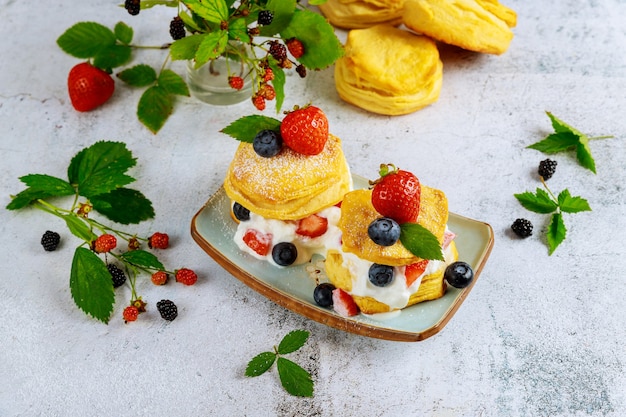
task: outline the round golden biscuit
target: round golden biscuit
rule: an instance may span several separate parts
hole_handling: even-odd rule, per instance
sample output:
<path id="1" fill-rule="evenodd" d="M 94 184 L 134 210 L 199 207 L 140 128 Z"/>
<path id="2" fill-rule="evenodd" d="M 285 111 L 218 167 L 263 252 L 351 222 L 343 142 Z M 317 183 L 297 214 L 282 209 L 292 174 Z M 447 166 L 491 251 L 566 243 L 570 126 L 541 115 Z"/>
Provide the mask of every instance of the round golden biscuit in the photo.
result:
<path id="1" fill-rule="evenodd" d="M 406 0 L 403 21 L 404 25 L 417 33 L 425 35 L 442 42 L 476 52 L 495 54 L 502 54 L 507 50 L 513 38 L 511 28 L 516 25 L 516 13 L 511 9 L 501 4 L 496 0 Z"/>
<path id="2" fill-rule="evenodd" d="M 437 101 L 441 90 L 443 71 L 443 65 L 435 42 L 427 37 L 417 35 L 390 25 L 379 25 L 364 29 L 355 29 L 348 33 L 344 56 L 337 61 L 335 67 L 335 84 L 337 92 L 343 100 L 356 106 L 375 113 L 386 115 L 399 115 L 411 113 Z"/>
<path id="3" fill-rule="evenodd" d="M 333 25 L 340 28 L 351 29 L 364 28 L 383 23 L 387 23 L 397 26 L 402 22 L 402 16 L 404 0 L 330 0 L 318 6 L 320 10 L 329 21 Z"/>
<path id="4" fill-rule="evenodd" d="M 278 155 L 267 159 L 256 154 L 251 143 L 241 142 L 230 165 L 224 181 L 224 188 L 229 198 L 239 203 L 252 212 L 266 218 L 282 220 L 294 220 L 301 219 L 338 203 L 352 187 L 352 180 L 348 165 L 341 147 L 341 140 L 331 133 L 321 153 L 312 156 L 299 154 L 285 146 Z"/>

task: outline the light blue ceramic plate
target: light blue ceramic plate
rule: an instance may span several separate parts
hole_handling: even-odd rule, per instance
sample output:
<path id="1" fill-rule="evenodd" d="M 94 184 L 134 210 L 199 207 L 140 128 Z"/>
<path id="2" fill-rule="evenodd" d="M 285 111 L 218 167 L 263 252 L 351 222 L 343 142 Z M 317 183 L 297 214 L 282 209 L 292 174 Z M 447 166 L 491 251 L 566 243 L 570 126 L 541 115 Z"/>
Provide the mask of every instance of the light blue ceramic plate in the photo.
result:
<path id="1" fill-rule="evenodd" d="M 417 304 L 402 310 L 401 314 L 386 320 L 375 320 L 362 314 L 348 318 L 340 316 L 330 309 L 319 307 L 312 298 L 316 280 L 312 277 L 312 271 L 323 264 L 314 258 L 310 264 L 284 268 L 279 268 L 258 260 L 240 251 L 232 239 L 236 226 L 230 215 L 230 200 L 221 187 L 193 217 L 191 225 L 192 237 L 214 260 L 234 276 L 255 290 L 278 304 L 306 317 L 335 328 L 365 336 L 389 340 L 406 341 L 418 341 L 423 340 L 439 332 L 453 316 L 472 289 L 486 262 L 494 243 L 493 230 L 489 224 L 450 213 L 448 223 L 450 230 L 456 233 L 456 243 L 460 259 L 472 265 L 475 277 L 471 285 L 461 290 L 448 286 L 448 290 L 442 298 Z M 368 186 L 366 179 L 354 176 L 355 188 Z"/>

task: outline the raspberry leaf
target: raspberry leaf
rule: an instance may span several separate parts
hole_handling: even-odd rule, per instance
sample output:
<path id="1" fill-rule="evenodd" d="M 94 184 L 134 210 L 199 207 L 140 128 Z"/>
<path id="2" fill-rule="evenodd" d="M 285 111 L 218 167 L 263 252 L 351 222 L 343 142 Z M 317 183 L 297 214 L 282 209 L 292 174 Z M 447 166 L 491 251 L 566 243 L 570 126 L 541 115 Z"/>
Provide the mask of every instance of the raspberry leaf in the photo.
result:
<path id="1" fill-rule="evenodd" d="M 154 217 L 154 210 L 150 201 L 139 191 L 122 187 L 114 190 L 108 193 L 92 196 L 90 200 L 95 210 L 104 215 L 111 220 L 121 224 L 136 224 L 140 222 Z"/>
<path id="2" fill-rule="evenodd" d="M 200 35 L 204 38 L 199 45 L 195 55 L 195 68 L 198 68 L 206 63 L 210 60 L 214 59 L 221 55 L 225 51 L 228 40 L 228 35 L 227 31 L 221 30 L 205 35 Z"/>
<path id="3" fill-rule="evenodd" d="M 250 377 L 255 377 L 261 375 L 267 371 L 272 366 L 276 359 L 276 354 L 273 352 L 263 352 L 253 358 L 248 364 L 245 372 L 245 376 Z"/>
<path id="4" fill-rule="evenodd" d="M 564 240 L 566 236 L 566 228 L 564 224 L 562 214 L 560 213 L 554 213 L 551 218 L 550 224 L 549 224 L 547 232 L 547 240 L 549 248 L 549 255 L 551 255 L 555 250 Z"/>
<path id="5" fill-rule="evenodd" d="M 289 360 L 282 357 L 277 358 L 277 367 L 282 386 L 284 387 L 286 391 L 295 396 L 308 397 L 313 397 L 313 382 L 309 373 L 297 364 Z"/>
<path id="6" fill-rule="evenodd" d="M 76 185 L 79 194 L 88 198 L 105 193 L 133 182 L 135 179 L 124 173 L 136 164 L 136 160 L 123 142 L 100 141 L 81 151 L 72 159 L 68 171 L 68 177 L 71 183 Z"/>
<path id="7" fill-rule="evenodd" d="M 87 242 L 93 242 L 97 237 L 88 226 L 87 224 L 75 215 L 69 214 L 62 217 L 64 219 L 68 228 L 73 235 Z"/>
<path id="8" fill-rule="evenodd" d="M 72 297 L 77 306 L 87 314 L 107 324 L 114 306 L 114 294 L 111 276 L 103 260 L 90 250 L 79 246 L 75 251 L 72 263 L 70 281 L 70 288 Z"/>
<path id="9" fill-rule="evenodd" d="M 414 255 L 420 258 L 430 260 L 444 260 L 440 242 L 438 240 L 429 230 L 416 223 L 404 223 L 400 225 L 401 229 L 400 240 L 404 247 Z"/>
<path id="10" fill-rule="evenodd" d="M 531 211 L 538 213 L 546 214 L 554 212 L 558 208 L 558 204 L 553 200 L 547 192 L 541 189 L 537 188 L 536 193 L 526 192 L 514 195 L 523 207 Z"/>
<path id="11" fill-rule="evenodd" d="M 114 30 L 115 37 L 122 43 L 126 45 L 130 44 L 132 41 L 134 33 L 132 28 L 123 22 L 120 21 L 115 25 Z"/>
<path id="12" fill-rule="evenodd" d="M 19 178 L 22 182 L 29 186 L 29 187 L 13 197 L 11 202 L 7 205 L 6 209 L 13 210 L 20 209 L 28 205 L 38 199 L 43 199 L 51 197 L 64 196 L 76 194 L 74 188 L 66 181 L 52 176 L 40 174 L 31 174 Z"/>
<path id="13" fill-rule="evenodd" d="M 171 114 L 173 110 L 173 101 L 172 97 L 165 88 L 156 85 L 148 88 L 142 95 L 138 104 L 137 115 L 140 121 L 154 133 L 157 133 Z"/>
<path id="14" fill-rule="evenodd" d="M 96 56 L 103 47 L 114 45 L 116 42 L 116 37 L 113 31 L 101 24 L 94 22 L 80 22 L 67 29 L 57 40 L 58 46 L 65 52 L 77 58 L 90 58 Z"/>
<path id="15" fill-rule="evenodd" d="M 164 266 L 158 259 L 155 255 L 149 252 L 142 250 L 137 250 L 129 251 L 122 254 L 120 257 L 130 264 L 140 267 L 149 269 L 158 270 L 165 270 Z"/>
<path id="16" fill-rule="evenodd" d="M 591 211 L 590 207 L 587 200 L 582 198 L 578 196 L 571 196 L 569 190 L 565 189 L 559 194 L 558 199 L 558 203 L 560 208 L 563 212 L 570 213 L 575 213 L 585 211 Z"/>
<path id="17" fill-rule="evenodd" d="M 157 80 L 157 74 L 155 70 L 150 66 L 145 64 L 140 64 L 124 70 L 117 74 L 118 78 L 130 85 L 136 87 L 142 87 L 154 84 Z"/>
<path id="18" fill-rule="evenodd" d="M 267 129 L 276 131 L 280 131 L 280 127 L 281 121 L 270 117 L 259 115 L 252 115 L 248 116 L 245 116 L 235 121 L 220 131 L 242 142 L 252 143 L 256 135 L 259 131 Z"/>
<path id="19" fill-rule="evenodd" d="M 289 333 L 283 338 L 278 347 L 277 352 L 280 354 L 286 354 L 294 352 L 301 348 L 306 342 L 309 336 L 309 332 L 302 330 L 294 330 Z"/>
<path id="20" fill-rule="evenodd" d="M 188 36 L 181 39 L 177 40 L 171 44 L 170 49 L 170 53 L 173 60 L 190 60 L 194 58 L 201 42 L 203 41 L 204 37 L 203 35 L 196 35 L 192 36 Z"/>
<path id="21" fill-rule="evenodd" d="M 168 69 L 164 69 L 160 74 L 158 80 L 158 85 L 164 89 L 169 93 L 172 94 L 185 96 L 189 96 L 190 94 L 188 87 L 182 77 L 181 77 L 173 71 Z"/>

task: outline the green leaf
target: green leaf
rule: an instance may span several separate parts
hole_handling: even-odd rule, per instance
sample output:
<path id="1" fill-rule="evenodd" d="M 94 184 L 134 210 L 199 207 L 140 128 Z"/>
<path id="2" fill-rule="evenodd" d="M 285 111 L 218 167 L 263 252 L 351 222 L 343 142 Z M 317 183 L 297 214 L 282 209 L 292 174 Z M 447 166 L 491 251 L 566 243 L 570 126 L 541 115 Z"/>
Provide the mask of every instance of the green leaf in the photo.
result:
<path id="1" fill-rule="evenodd" d="M 431 260 L 444 260 L 440 242 L 438 240 L 429 230 L 416 223 L 404 223 L 400 226 L 401 230 L 400 240 L 406 249 L 419 258 Z"/>
<path id="2" fill-rule="evenodd" d="M 581 136 L 578 144 L 576 148 L 576 155 L 579 162 L 582 166 L 590 170 L 595 174 L 596 172 L 595 162 L 592 156 L 591 151 L 589 145 L 589 139 L 585 136 Z"/>
<path id="3" fill-rule="evenodd" d="M 569 190 L 565 189 L 559 194 L 558 199 L 560 209 L 564 212 L 571 213 L 575 213 L 585 211 L 591 211 L 590 207 L 587 200 L 577 196 L 573 197 L 570 194 Z"/>
<path id="4" fill-rule="evenodd" d="M 7 209 L 14 210 L 22 208 L 30 204 L 37 199 L 43 199 L 51 197 L 64 196 L 76 194 L 74 188 L 66 181 L 52 176 L 41 174 L 30 174 L 19 178 L 25 184 L 30 187 L 17 194 L 7 206 Z"/>
<path id="5" fill-rule="evenodd" d="M 256 134 L 260 131 L 265 129 L 279 131 L 280 127 L 281 121 L 270 117 L 259 115 L 252 115 L 248 116 L 245 116 L 235 121 L 220 131 L 240 141 L 245 142 L 252 143 Z"/>
<path id="6" fill-rule="evenodd" d="M 236 19 L 230 22 L 228 28 L 228 35 L 229 39 L 237 40 L 246 43 L 250 43 L 250 37 L 248 33 L 248 27 L 246 23 L 245 19 L 241 18 L 240 19 Z"/>
<path id="7" fill-rule="evenodd" d="M 309 3 L 307 4 L 314 6 L 318 6 L 327 2 L 327 0 L 311 0 L 307 2 Z"/>
<path id="8" fill-rule="evenodd" d="M 92 231 L 88 225 L 75 214 L 69 214 L 64 216 L 63 216 L 68 228 L 73 235 L 87 242 L 93 242 L 97 237 Z"/>
<path id="9" fill-rule="evenodd" d="M 297 364 L 285 358 L 279 357 L 277 360 L 277 367 L 281 383 L 287 392 L 294 396 L 309 397 L 313 397 L 313 382 L 309 373 Z"/>
<path id="10" fill-rule="evenodd" d="M 108 70 L 112 68 L 118 67 L 128 62 L 131 56 L 131 46 L 123 45 L 115 44 L 117 45 L 108 45 L 101 48 L 94 57 L 93 65 L 104 70 Z"/>
<path id="11" fill-rule="evenodd" d="M 124 253 L 121 257 L 124 261 L 136 266 L 148 269 L 163 270 L 165 269 L 163 265 L 154 254 L 143 250 L 133 250 Z"/>
<path id="12" fill-rule="evenodd" d="M 221 55 L 225 50 L 228 40 L 228 35 L 227 31 L 220 30 L 206 35 L 198 47 L 195 57 L 195 67 L 198 68 L 208 62 L 209 60 L 214 59 Z"/>
<path id="13" fill-rule="evenodd" d="M 309 332 L 302 330 L 295 330 L 290 332 L 283 338 L 278 347 L 278 354 L 286 354 L 294 352 L 301 348 L 305 343 L 309 336 Z"/>
<path id="14" fill-rule="evenodd" d="M 90 58 L 95 56 L 104 47 L 116 44 L 116 37 L 113 31 L 106 27 L 96 22 L 80 22 L 67 29 L 57 40 L 58 46 L 65 52 L 77 58 Z"/>
<path id="15" fill-rule="evenodd" d="M 272 83 L 276 93 L 275 99 L 276 103 L 275 105 L 277 113 L 280 112 L 285 96 L 284 88 L 286 80 L 285 72 L 282 68 L 278 66 L 276 60 L 272 58 L 273 59 L 269 59 L 269 65 L 272 70 L 274 75 L 274 79 Z"/>
<path id="16" fill-rule="evenodd" d="M 579 141 L 579 137 L 570 132 L 562 132 L 558 133 L 554 133 L 549 135 L 544 139 L 531 145 L 527 146 L 528 149 L 534 149 L 547 154 L 554 154 L 577 146 Z"/>
<path id="17" fill-rule="evenodd" d="M 276 354 L 272 352 L 263 352 L 253 358 L 248 364 L 245 372 L 245 376 L 251 377 L 255 377 L 261 375 L 267 371 L 272 365 L 276 359 Z"/>
<path id="18" fill-rule="evenodd" d="M 201 27 L 200 26 L 187 12 L 183 11 L 179 11 L 179 16 L 183 21 L 183 22 L 188 29 L 193 32 L 197 32 L 201 31 Z"/>
<path id="19" fill-rule="evenodd" d="M 270 25 L 262 26 L 260 35 L 264 37 L 271 37 L 285 29 L 289 25 L 296 9 L 297 0 L 268 0 L 265 9 L 271 11 L 274 16 Z"/>
<path id="20" fill-rule="evenodd" d="M 172 60 L 190 60 L 194 58 L 199 46 L 207 35 L 203 34 L 197 34 L 195 35 L 187 36 L 181 39 L 174 41 L 170 46 L 170 51 Z"/>
<path id="21" fill-rule="evenodd" d="M 114 28 L 114 33 L 117 39 L 122 43 L 126 45 L 130 44 L 132 41 L 134 33 L 132 28 L 123 22 L 119 21 Z"/>
<path id="22" fill-rule="evenodd" d="M 551 218 L 551 221 L 548 227 L 547 234 L 547 239 L 549 247 L 549 255 L 551 255 L 555 250 L 564 240 L 566 236 L 566 228 L 563 221 L 562 215 L 559 213 L 554 213 Z"/>
<path id="23" fill-rule="evenodd" d="M 224 0 L 180 0 L 184 4 L 194 13 L 210 22 L 219 23 L 223 21 L 227 21 L 229 16 L 228 7 Z"/>
<path id="24" fill-rule="evenodd" d="M 121 224 L 136 224 L 140 222 L 154 217 L 154 210 L 151 202 L 140 192 L 136 190 L 125 188 L 118 188 L 108 193 L 92 196 L 90 199 L 94 209 L 111 220 Z"/>
<path id="25" fill-rule="evenodd" d="M 179 75 L 173 71 L 168 69 L 165 69 L 160 73 L 158 81 L 158 85 L 165 90 L 170 94 L 180 95 L 185 96 L 191 96 L 187 85 L 184 79 Z"/>
<path id="26" fill-rule="evenodd" d="M 545 214 L 554 212 L 558 208 L 558 204 L 550 198 L 549 194 L 544 190 L 537 188 L 536 193 L 526 192 L 514 195 L 523 207 L 533 212 Z"/>
<path id="27" fill-rule="evenodd" d="M 296 11 L 288 26 L 280 32 L 282 38 L 287 39 L 294 37 L 300 40 L 304 46 L 304 55 L 297 60 L 309 69 L 323 69 L 333 64 L 336 60 L 342 56 L 344 52 L 342 44 L 334 33 L 334 29 L 322 15 L 305 9 Z"/>
<path id="28" fill-rule="evenodd" d="M 76 185 L 79 193 L 88 198 L 105 193 L 133 182 L 135 179 L 124 173 L 136 164 L 136 160 L 123 142 L 100 141 L 82 150 L 73 158 L 68 169 L 68 177 L 71 183 Z"/>
<path id="29" fill-rule="evenodd" d="M 142 95 L 138 104 L 137 115 L 140 121 L 154 133 L 157 133 L 171 114 L 173 110 L 173 98 L 164 88 L 157 86 L 151 86 Z"/>
<path id="30" fill-rule="evenodd" d="M 82 247 L 78 247 L 75 252 L 72 263 L 70 281 L 70 288 L 72 297 L 77 306 L 87 314 L 105 323 L 109 321 L 115 300 L 111 276 L 103 260 L 96 255 L 90 250 Z"/>
<path id="31" fill-rule="evenodd" d="M 584 134 L 566 123 L 559 119 L 550 112 L 546 111 L 546 113 L 550 119 L 555 132 L 570 132 L 576 136 L 580 137 L 584 136 Z"/>
<path id="32" fill-rule="evenodd" d="M 153 68 L 148 65 L 144 64 L 140 64 L 127 69 L 126 69 L 116 75 L 121 79 L 121 80 L 130 85 L 136 87 L 142 87 L 154 84 L 157 80 L 157 76 L 156 72 Z"/>

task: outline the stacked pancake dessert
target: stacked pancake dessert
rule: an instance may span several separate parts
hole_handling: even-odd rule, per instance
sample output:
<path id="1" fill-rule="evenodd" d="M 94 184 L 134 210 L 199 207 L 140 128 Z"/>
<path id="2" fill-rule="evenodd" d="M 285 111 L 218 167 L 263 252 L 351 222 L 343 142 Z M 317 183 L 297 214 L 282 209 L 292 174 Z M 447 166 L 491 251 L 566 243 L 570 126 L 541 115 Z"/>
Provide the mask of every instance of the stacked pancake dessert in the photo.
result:
<path id="1" fill-rule="evenodd" d="M 442 191 L 422 185 L 416 176 L 409 172 L 397 169 L 392 165 L 382 165 L 381 178 L 373 184 L 373 188 L 353 191 L 346 194 L 341 206 L 341 217 L 338 225 L 342 232 L 342 248 L 328 250 L 325 266 L 330 283 L 323 283 L 319 285 L 314 296 L 319 305 L 333 306 L 336 311 L 346 316 L 362 313 L 369 314 L 384 313 L 399 310 L 417 303 L 442 297 L 446 293 L 447 283 L 459 287 L 467 286 L 474 276 L 469 265 L 457 261 L 458 255 L 454 239 L 456 235 L 447 228 L 448 206 L 446 196 Z"/>
<path id="2" fill-rule="evenodd" d="M 232 216 L 239 223 L 234 239 L 240 249 L 259 259 L 263 259 L 281 267 L 308 262 L 315 253 L 325 256 L 327 248 L 340 246 L 341 232 L 337 226 L 340 215 L 338 204 L 352 187 L 351 173 L 343 153 L 340 139 L 328 132 L 328 120 L 322 111 L 314 106 L 307 106 L 288 113 L 282 121 L 260 116 L 251 116 L 223 130 L 226 134 L 240 130 L 245 133 L 233 135 L 241 141 L 228 170 L 224 183 L 225 192 L 232 201 Z"/>

